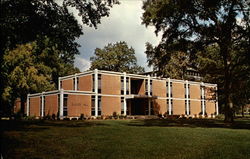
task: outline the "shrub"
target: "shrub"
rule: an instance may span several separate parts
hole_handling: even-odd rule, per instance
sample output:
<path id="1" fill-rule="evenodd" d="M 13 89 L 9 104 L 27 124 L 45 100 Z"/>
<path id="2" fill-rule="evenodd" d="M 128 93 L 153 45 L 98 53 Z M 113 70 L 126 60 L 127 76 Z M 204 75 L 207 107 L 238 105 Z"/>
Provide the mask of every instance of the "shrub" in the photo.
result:
<path id="1" fill-rule="evenodd" d="M 56 120 L 56 116 L 53 112 L 52 116 L 52 120 Z"/>
<path id="2" fill-rule="evenodd" d="M 117 112 L 113 112 L 113 116 L 116 120 L 118 116 Z"/>
<path id="3" fill-rule="evenodd" d="M 84 120 L 85 119 L 84 114 L 81 114 L 79 118 L 79 120 Z"/>

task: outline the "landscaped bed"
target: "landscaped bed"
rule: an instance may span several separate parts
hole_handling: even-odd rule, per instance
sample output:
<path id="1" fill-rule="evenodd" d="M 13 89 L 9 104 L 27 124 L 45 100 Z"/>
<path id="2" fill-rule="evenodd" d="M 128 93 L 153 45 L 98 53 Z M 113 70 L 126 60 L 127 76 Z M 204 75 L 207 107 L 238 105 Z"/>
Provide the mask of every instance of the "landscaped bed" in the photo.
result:
<path id="1" fill-rule="evenodd" d="M 246 159 L 250 159 L 250 119 L 239 119 L 232 125 L 225 125 L 222 120 L 212 119 L 147 119 L 143 120 L 99 120 L 77 121 L 52 121 L 46 120 L 0 121 L 3 134 L 1 141 L 1 145 L 4 159 L 13 158 L 19 159 L 22 158 L 29 159 L 33 158 L 56 159 L 70 159 L 75 158 L 79 159 L 86 158 L 116 158 L 114 159 L 126 158 L 130 159 L 137 158 L 158 158 L 181 159 L 211 158 Z"/>

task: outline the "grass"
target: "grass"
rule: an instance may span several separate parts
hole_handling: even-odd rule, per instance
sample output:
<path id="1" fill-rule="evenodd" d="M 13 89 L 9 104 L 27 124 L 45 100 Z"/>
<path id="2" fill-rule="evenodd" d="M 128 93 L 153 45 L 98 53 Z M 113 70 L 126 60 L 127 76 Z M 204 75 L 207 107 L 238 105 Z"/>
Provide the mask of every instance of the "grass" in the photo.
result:
<path id="1" fill-rule="evenodd" d="M 71 159 L 75 158 L 79 159 L 88 158 L 112 158 L 118 159 L 145 158 L 196 159 L 250 159 L 250 119 L 242 119 L 236 120 L 235 124 L 231 125 L 226 125 L 220 120 L 196 119 L 191 119 L 187 120 L 183 119 L 174 119 L 170 120 L 162 119 L 146 120 L 113 120 L 91 121 L 42 121 L 38 120 L 28 121 L 0 121 L 3 134 L 1 144 L 1 148 L 4 159 L 56 159 Z"/>

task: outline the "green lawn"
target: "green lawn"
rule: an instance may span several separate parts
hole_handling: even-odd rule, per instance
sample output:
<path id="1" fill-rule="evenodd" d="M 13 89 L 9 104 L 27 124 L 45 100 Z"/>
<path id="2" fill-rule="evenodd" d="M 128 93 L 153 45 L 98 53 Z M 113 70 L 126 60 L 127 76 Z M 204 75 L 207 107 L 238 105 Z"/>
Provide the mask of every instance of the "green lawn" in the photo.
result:
<path id="1" fill-rule="evenodd" d="M 4 159 L 13 158 L 20 159 L 24 158 L 31 159 L 38 159 L 42 158 L 47 159 L 68 159 L 112 158 L 117 159 L 123 158 L 132 159 L 151 158 L 188 159 L 210 159 L 214 158 L 223 159 L 250 159 L 250 119 L 240 119 L 233 125 L 224 125 L 221 120 L 207 120 L 203 119 L 190 120 L 178 119 L 168 120 L 152 119 L 150 120 L 113 120 L 91 121 L 41 121 L 37 120 L 31 121 L 0 121 L 3 134 L 1 144 Z"/>

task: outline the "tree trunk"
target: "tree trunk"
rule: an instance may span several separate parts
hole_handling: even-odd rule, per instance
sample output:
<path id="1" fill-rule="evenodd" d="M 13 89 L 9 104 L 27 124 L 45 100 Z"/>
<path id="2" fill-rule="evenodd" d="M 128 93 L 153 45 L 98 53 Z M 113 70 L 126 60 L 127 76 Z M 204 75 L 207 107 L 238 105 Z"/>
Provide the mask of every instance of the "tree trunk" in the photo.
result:
<path id="1" fill-rule="evenodd" d="M 244 117 L 244 106 L 243 104 L 241 108 L 243 109 L 241 109 L 242 117 Z"/>
<path id="2" fill-rule="evenodd" d="M 234 119 L 233 112 L 233 103 L 231 97 L 231 95 L 229 94 L 227 95 L 226 95 L 225 110 L 225 117 L 224 122 L 227 123 L 233 123 Z"/>

